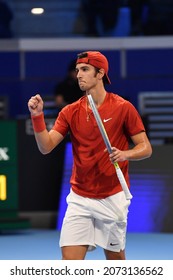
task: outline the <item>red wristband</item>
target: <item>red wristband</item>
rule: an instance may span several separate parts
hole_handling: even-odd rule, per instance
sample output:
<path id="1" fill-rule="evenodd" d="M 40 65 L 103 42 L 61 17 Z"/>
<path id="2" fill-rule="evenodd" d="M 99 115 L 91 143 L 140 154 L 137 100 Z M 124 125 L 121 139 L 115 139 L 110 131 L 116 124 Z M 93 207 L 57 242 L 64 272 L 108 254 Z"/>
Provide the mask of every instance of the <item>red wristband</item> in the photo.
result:
<path id="1" fill-rule="evenodd" d="M 41 132 L 46 129 L 46 125 L 44 119 L 44 114 L 42 113 L 39 115 L 35 116 L 31 116 L 32 123 L 34 132 L 38 132 L 37 133 Z"/>

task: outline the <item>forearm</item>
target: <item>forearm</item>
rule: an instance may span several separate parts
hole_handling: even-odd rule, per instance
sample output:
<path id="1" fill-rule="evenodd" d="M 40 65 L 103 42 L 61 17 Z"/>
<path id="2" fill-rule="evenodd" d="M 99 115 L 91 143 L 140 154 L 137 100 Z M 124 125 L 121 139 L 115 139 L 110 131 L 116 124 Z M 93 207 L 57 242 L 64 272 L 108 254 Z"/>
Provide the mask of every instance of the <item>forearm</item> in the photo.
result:
<path id="1" fill-rule="evenodd" d="M 36 116 L 31 115 L 33 127 L 34 132 L 36 141 L 39 149 L 42 154 L 47 154 L 51 152 L 55 147 L 56 146 L 63 140 L 63 136 L 59 133 L 53 130 L 48 131 L 46 128 L 46 123 L 45 125 L 44 116 L 42 112 L 41 114 L 40 114 Z"/>
<path id="2" fill-rule="evenodd" d="M 109 156 L 112 163 L 120 161 L 124 161 L 127 160 L 132 161 L 136 161 L 144 159 L 150 157 L 152 153 L 152 148 L 150 143 L 145 133 L 144 132 L 142 133 L 138 133 L 140 134 L 131 137 L 134 144 L 134 147 L 130 149 L 126 150 L 120 150 L 115 147 L 112 147 L 112 152 Z"/>
<path id="3" fill-rule="evenodd" d="M 132 161 L 136 161 L 145 159 L 151 156 L 152 152 L 152 149 L 150 144 L 149 142 L 147 143 L 142 143 L 138 144 L 132 148 L 126 151 L 125 152 L 125 156 L 127 160 Z"/>
<path id="4" fill-rule="evenodd" d="M 45 154 L 49 153 L 52 149 L 52 142 L 48 130 L 47 132 L 43 111 L 41 114 L 35 115 L 31 115 L 32 123 L 35 137 L 37 144 L 38 147 L 41 153 Z"/>
<path id="5" fill-rule="evenodd" d="M 133 148 L 126 151 L 126 154 L 127 160 L 131 160 L 135 161 L 136 160 L 141 160 L 150 157 L 152 153 L 152 148 L 148 138 L 145 132 L 141 132 L 143 133 L 140 133 L 131 137 L 132 140 L 134 144 L 134 146 Z"/>
<path id="6" fill-rule="evenodd" d="M 47 130 L 46 128 L 44 131 L 40 132 L 34 132 L 36 141 L 40 152 L 43 154 L 47 154 L 51 152 L 54 149 L 55 145 L 52 140 L 48 131 Z"/>

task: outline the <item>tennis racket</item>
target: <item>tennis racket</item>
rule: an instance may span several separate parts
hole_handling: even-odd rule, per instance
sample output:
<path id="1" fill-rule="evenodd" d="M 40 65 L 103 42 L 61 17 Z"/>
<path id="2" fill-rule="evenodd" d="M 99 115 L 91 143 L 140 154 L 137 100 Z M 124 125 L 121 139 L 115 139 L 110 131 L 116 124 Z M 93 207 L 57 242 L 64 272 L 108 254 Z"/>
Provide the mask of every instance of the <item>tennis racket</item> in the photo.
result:
<path id="1" fill-rule="evenodd" d="M 92 96 L 90 95 L 91 94 L 87 95 L 89 103 L 95 118 L 99 129 L 105 144 L 110 155 L 111 152 L 112 154 L 112 150 L 111 146 L 107 133 L 103 124 L 100 116 L 93 100 Z M 117 162 L 115 162 L 114 165 L 118 179 L 119 179 L 120 183 L 125 194 L 126 199 L 128 200 L 132 199 L 132 196 L 130 192 L 126 182 L 123 174 Z"/>

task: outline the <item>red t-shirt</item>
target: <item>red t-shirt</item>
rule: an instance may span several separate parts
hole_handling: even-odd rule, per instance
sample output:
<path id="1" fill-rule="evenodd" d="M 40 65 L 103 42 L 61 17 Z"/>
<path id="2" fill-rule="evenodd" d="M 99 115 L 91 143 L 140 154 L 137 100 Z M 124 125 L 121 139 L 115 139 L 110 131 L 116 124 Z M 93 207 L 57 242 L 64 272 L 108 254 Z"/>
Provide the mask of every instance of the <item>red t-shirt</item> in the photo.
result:
<path id="1" fill-rule="evenodd" d="M 77 101 L 63 108 L 55 122 L 55 123 L 52 129 L 57 131 L 64 136 L 70 131 L 73 151 L 73 168 L 70 182 L 74 192 L 82 196 L 93 198 L 104 198 L 114 194 L 122 190 L 121 186 L 116 174 L 114 166 L 110 161 L 108 153 L 104 153 L 105 145 L 92 112 L 89 108 L 87 110 L 87 97 L 85 96 Z M 116 147 L 121 150 L 125 150 L 129 149 L 129 138 L 145 130 L 140 116 L 132 104 L 118 95 L 111 93 L 107 93 L 104 101 L 98 110 L 109 138 L 112 147 Z M 128 161 L 120 162 L 118 163 L 125 177 L 126 181 L 129 187 Z M 87 116 L 89 116 L 89 120 L 87 122 Z"/>

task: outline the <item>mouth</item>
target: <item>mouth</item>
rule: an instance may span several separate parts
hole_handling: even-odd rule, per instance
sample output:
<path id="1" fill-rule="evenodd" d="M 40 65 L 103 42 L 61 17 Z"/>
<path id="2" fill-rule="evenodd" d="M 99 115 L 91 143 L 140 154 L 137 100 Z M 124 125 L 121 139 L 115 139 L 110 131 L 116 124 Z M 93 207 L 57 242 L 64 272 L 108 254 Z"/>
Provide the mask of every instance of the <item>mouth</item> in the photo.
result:
<path id="1" fill-rule="evenodd" d="M 85 82 L 81 80 L 77 81 L 80 83 L 78 84 L 84 83 L 85 83 Z"/>

